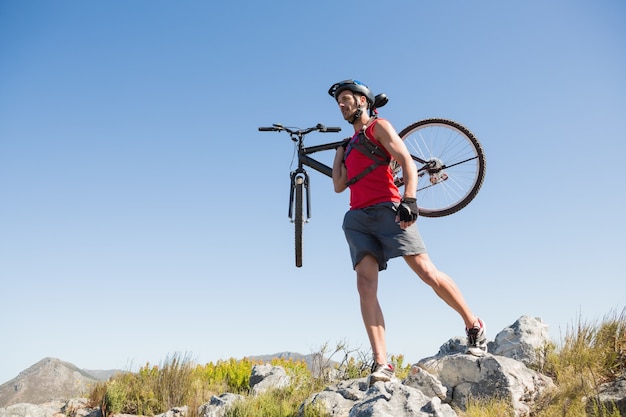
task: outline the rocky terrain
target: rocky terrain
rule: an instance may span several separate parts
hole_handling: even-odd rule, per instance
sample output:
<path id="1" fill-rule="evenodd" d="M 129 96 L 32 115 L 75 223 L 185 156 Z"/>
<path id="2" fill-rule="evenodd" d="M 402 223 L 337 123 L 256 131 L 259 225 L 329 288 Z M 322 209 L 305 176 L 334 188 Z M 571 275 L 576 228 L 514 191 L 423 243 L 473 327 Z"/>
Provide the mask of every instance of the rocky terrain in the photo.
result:
<path id="1" fill-rule="evenodd" d="M 310 396 L 302 405 L 311 404 L 319 405 L 332 417 L 457 417 L 456 410 L 465 408 L 469 398 L 500 398 L 509 401 L 517 417 L 528 417 L 535 403 L 542 395 L 555 387 L 552 379 L 530 368 L 538 369 L 542 358 L 537 354 L 549 341 L 547 327 L 539 318 L 524 316 L 502 331 L 489 344 L 489 353 L 482 357 L 465 354 L 464 339 L 454 338 L 443 344 L 436 355 L 421 360 L 411 367 L 409 376 L 403 380 L 394 379 L 389 382 L 377 382 L 370 386 L 366 378 L 342 381 Z M 102 417 L 101 410 L 87 407 L 87 401 L 79 398 L 62 401 L 50 401 L 51 398 L 62 398 L 60 393 L 93 381 L 88 374 L 67 363 L 48 358 L 23 372 L 15 379 L 0 386 L 0 398 L 6 401 L 7 392 L 13 390 L 12 404 L 0 409 L 0 417 Z M 251 394 L 256 395 L 268 389 L 287 386 L 292 382 L 283 368 L 266 364 L 254 366 L 250 378 Z M 616 407 L 621 416 L 626 416 L 626 381 L 622 379 L 600 388 L 598 397 L 590 399 L 609 407 Z M 243 396 L 225 392 L 199 407 L 197 414 L 202 417 L 223 417 L 228 407 Z M 13 402 L 18 398 L 27 398 L 26 391 L 38 385 L 48 392 L 31 401 L 46 401 L 38 405 Z M 181 405 L 157 417 L 184 417 L 189 415 L 187 406 Z M 55 377 L 62 378 L 53 383 Z"/>

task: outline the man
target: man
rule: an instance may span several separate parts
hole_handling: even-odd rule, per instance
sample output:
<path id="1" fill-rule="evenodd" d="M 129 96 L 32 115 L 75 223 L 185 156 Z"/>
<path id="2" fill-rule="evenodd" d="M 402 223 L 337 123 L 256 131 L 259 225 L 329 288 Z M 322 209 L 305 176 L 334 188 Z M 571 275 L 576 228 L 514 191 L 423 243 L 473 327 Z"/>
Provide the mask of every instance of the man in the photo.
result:
<path id="1" fill-rule="evenodd" d="M 428 256 L 425 246 L 415 224 L 419 213 L 416 202 L 417 178 L 417 169 L 405 144 L 388 121 L 378 117 L 373 108 L 375 97 L 367 86 L 357 80 L 348 80 L 333 84 L 328 93 L 336 99 L 344 119 L 354 126 L 355 135 L 336 151 L 332 174 L 335 191 L 339 193 L 350 187 L 350 210 L 345 214 L 343 228 L 350 250 L 353 266 L 356 273 L 361 312 L 374 357 L 370 383 L 390 380 L 394 373 L 393 367 L 388 363 L 385 339 L 385 324 L 382 311 L 377 298 L 378 273 L 386 268 L 388 259 L 402 256 L 411 269 L 463 318 L 467 335 L 468 353 L 481 357 L 486 351 L 485 325 L 468 307 L 460 290 L 449 276 L 437 269 Z M 393 158 L 402 168 L 405 185 L 403 197 L 394 184 L 389 162 Z"/>

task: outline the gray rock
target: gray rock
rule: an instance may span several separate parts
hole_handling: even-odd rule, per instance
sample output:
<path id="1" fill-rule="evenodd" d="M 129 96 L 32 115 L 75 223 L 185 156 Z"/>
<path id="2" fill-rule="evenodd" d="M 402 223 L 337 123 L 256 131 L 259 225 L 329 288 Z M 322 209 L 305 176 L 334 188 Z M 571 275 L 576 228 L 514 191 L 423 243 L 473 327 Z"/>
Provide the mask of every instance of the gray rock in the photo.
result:
<path id="1" fill-rule="evenodd" d="M 188 408 L 187 406 L 184 406 L 180 407 L 175 407 L 171 409 L 164 413 L 153 416 L 155 417 L 186 417 L 188 414 Z"/>
<path id="2" fill-rule="evenodd" d="M 57 402 L 51 402 L 38 405 L 24 403 L 14 404 L 4 408 L 0 408 L 0 417 L 52 417 L 59 416 L 62 405 Z"/>
<path id="3" fill-rule="evenodd" d="M 364 398 L 365 392 L 368 388 L 367 378 L 361 378 L 346 381 L 342 381 L 337 384 L 327 387 L 324 391 L 314 394 L 307 399 L 300 407 L 299 414 L 303 415 L 305 406 L 312 405 L 321 405 L 329 415 L 329 417 L 346 417 L 356 402 Z"/>
<path id="4" fill-rule="evenodd" d="M 102 417 L 102 413 L 100 408 L 93 408 L 89 407 L 89 400 L 85 398 L 76 398 L 68 400 L 66 404 L 61 408 L 61 412 L 64 416 L 71 417 Z"/>
<path id="5" fill-rule="evenodd" d="M 455 417 L 458 416 L 448 404 L 443 404 L 440 399 L 436 397 L 430 398 L 423 394 L 421 391 L 395 381 L 392 381 L 387 383 L 377 382 L 366 392 L 366 396 L 360 401 L 355 404 L 348 415 L 348 417 Z"/>
<path id="6" fill-rule="evenodd" d="M 447 342 L 440 346 L 439 350 L 437 355 L 443 356 L 450 355 L 458 353 L 465 353 L 467 349 L 466 340 L 465 338 L 457 337 L 453 337 L 447 341 Z"/>
<path id="7" fill-rule="evenodd" d="M 261 365 L 253 365 L 252 372 L 249 382 L 251 390 L 253 395 L 257 395 L 266 391 L 269 389 L 273 389 L 285 387 L 289 385 L 291 381 L 291 379 L 283 368 L 269 364 L 265 364 Z"/>
<path id="8" fill-rule="evenodd" d="M 229 407 L 237 401 L 245 399 L 242 395 L 239 395 L 230 393 L 226 393 L 219 396 L 213 396 L 209 402 L 200 406 L 198 409 L 198 416 L 203 417 L 223 417 L 225 414 L 228 407 Z"/>
<path id="9" fill-rule="evenodd" d="M 413 365 L 407 378 L 404 382 L 405 385 L 410 386 L 419 390 L 427 396 L 430 397 L 436 397 L 443 401 L 443 402 L 450 403 L 452 399 L 448 390 L 438 379 L 427 371 L 417 365 Z"/>
<path id="10" fill-rule="evenodd" d="M 533 365 L 542 366 L 544 361 L 544 357 L 541 353 L 550 342 L 548 327 L 540 318 L 528 316 L 522 316 L 514 323 L 497 334 L 494 341 L 488 344 L 488 351 L 495 355 L 504 356 L 522 362 L 528 366 Z"/>

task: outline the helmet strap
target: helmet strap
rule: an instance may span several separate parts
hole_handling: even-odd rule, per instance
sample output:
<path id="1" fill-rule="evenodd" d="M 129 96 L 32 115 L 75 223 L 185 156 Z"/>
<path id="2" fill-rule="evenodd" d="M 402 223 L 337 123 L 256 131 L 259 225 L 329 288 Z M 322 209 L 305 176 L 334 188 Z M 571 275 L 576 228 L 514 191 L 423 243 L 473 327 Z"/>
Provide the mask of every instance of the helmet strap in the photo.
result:
<path id="1" fill-rule="evenodd" d="M 359 104 L 352 118 L 348 121 L 350 124 L 354 124 L 361 116 L 363 114 L 363 110 L 361 106 Z M 354 99 L 356 103 L 359 103 L 359 96 L 353 92 L 352 94 Z"/>
<path id="2" fill-rule="evenodd" d="M 363 113 L 361 108 L 358 108 L 355 112 L 352 118 L 348 121 L 350 124 L 354 124 L 360 117 L 362 114 Z"/>

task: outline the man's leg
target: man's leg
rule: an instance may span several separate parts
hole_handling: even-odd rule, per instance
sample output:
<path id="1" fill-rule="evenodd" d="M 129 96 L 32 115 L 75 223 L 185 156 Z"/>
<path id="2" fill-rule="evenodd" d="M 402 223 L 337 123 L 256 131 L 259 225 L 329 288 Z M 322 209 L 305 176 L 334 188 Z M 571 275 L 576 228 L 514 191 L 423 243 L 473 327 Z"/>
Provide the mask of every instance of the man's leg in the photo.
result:
<path id="1" fill-rule="evenodd" d="M 464 321 L 466 329 L 472 328 L 477 322 L 478 318 L 475 316 L 466 303 L 460 290 L 452 279 L 446 274 L 438 270 L 432 262 L 427 254 L 404 256 L 405 260 L 412 270 L 427 284 L 434 290 L 436 294 L 457 312 L 459 313 Z"/>
<path id="2" fill-rule="evenodd" d="M 385 326 L 383 314 L 377 298 L 378 276 L 378 262 L 373 256 L 367 255 L 357 265 L 355 269 L 357 274 L 357 287 L 359 294 L 362 317 L 374 356 L 375 362 L 379 364 L 387 364 L 385 337 Z"/>

